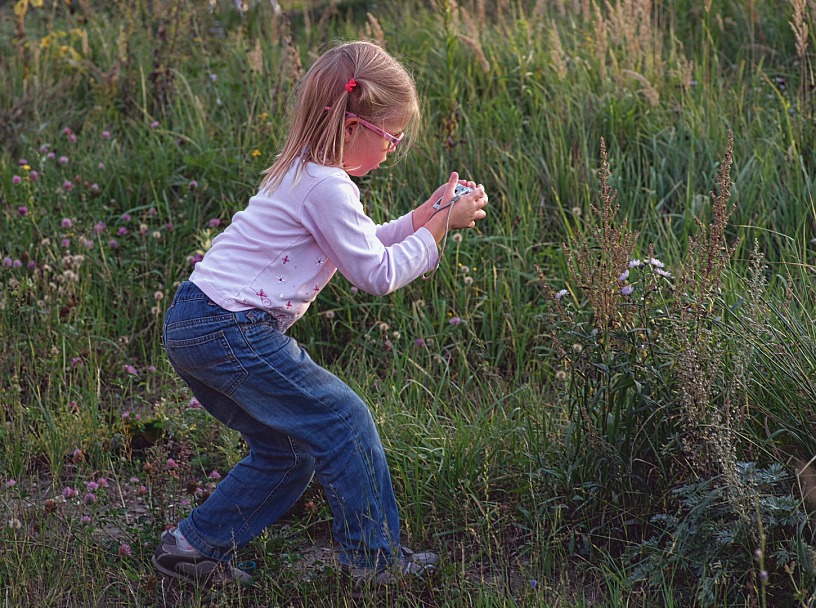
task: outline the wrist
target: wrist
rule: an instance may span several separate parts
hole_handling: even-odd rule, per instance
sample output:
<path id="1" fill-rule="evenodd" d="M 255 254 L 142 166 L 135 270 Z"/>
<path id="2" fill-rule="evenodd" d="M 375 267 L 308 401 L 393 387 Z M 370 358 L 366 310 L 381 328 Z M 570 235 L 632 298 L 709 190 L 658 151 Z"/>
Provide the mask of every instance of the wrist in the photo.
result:
<path id="1" fill-rule="evenodd" d="M 434 210 L 431 205 L 424 204 L 412 210 L 412 220 L 414 231 L 426 225 L 428 221 L 434 216 Z"/>

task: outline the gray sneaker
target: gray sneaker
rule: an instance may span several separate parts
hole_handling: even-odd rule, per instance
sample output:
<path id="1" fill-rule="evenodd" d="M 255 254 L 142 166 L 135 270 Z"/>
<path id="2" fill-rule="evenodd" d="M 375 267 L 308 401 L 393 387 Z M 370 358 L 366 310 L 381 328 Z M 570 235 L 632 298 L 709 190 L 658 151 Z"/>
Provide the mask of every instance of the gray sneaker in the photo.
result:
<path id="1" fill-rule="evenodd" d="M 204 557 L 199 552 L 181 549 L 178 545 L 176 537 L 172 534 L 172 530 L 166 530 L 162 535 L 159 544 L 152 557 L 152 563 L 157 570 L 166 575 L 188 582 L 205 589 L 223 586 L 227 584 L 244 584 L 252 582 L 252 577 L 246 572 L 227 563 Z"/>
<path id="2" fill-rule="evenodd" d="M 402 580 L 413 578 L 423 578 L 434 573 L 439 563 L 439 556 L 431 552 L 414 552 L 402 546 L 400 550 L 400 557 L 391 565 L 378 569 L 353 567 L 345 565 L 341 566 L 341 572 L 350 582 L 352 586 L 352 596 L 358 598 L 369 593 L 377 595 L 385 593 L 386 589 Z"/>

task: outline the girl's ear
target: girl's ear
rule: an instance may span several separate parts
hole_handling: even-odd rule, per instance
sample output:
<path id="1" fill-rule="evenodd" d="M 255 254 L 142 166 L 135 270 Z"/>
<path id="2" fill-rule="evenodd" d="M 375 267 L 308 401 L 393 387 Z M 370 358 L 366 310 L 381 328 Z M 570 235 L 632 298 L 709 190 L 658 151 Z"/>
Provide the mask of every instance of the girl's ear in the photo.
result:
<path id="1" fill-rule="evenodd" d="M 345 142 L 348 143 L 353 136 L 358 123 L 354 119 L 350 118 L 346 119 L 344 128 Z"/>

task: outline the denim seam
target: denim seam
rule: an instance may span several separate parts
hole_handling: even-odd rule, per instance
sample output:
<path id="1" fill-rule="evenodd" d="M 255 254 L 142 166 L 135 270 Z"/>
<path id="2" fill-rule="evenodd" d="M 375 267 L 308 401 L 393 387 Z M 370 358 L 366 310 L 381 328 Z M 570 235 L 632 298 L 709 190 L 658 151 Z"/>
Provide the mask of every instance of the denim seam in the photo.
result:
<path id="1" fill-rule="evenodd" d="M 264 506 L 269 502 L 272 497 L 285 483 L 291 476 L 292 472 L 297 469 L 301 460 L 293 441 L 289 438 L 290 447 L 292 448 L 292 453 L 294 457 L 293 465 L 283 474 L 280 482 L 272 489 L 269 492 L 262 502 L 257 507 L 245 520 L 244 523 L 238 531 L 237 536 L 241 537 L 246 530 L 252 525 L 257 518 L 258 514 L 262 511 Z"/>
<path id="2" fill-rule="evenodd" d="M 213 333 L 186 340 L 178 340 L 166 339 L 166 346 L 168 350 L 172 348 L 184 348 L 201 344 L 215 340 L 220 340 L 226 351 L 226 356 L 214 361 L 208 361 L 207 366 L 197 367 L 192 367 L 193 370 L 199 369 L 205 369 L 213 364 L 228 361 L 235 366 L 237 378 L 225 388 L 221 388 L 211 387 L 221 392 L 227 396 L 231 396 L 244 380 L 248 377 L 248 373 L 235 354 L 226 336 L 225 331 L 222 329 Z"/>
<path id="3" fill-rule="evenodd" d="M 228 314 L 214 315 L 170 323 L 167 326 L 169 330 L 180 329 L 210 324 L 218 324 L 227 323 L 232 321 L 236 321 L 234 312 Z"/>
<path id="4" fill-rule="evenodd" d="M 286 376 L 282 374 L 263 357 L 259 355 L 249 340 L 244 335 L 244 339 L 248 347 L 257 358 L 261 361 L 278 376 L 309 398 L 318 403 L 333 415 L 337 417 L 350 432 L 354 448 L 359 453 L 363 453 L 359 440 L 358 434 L 354 426 L 341 414 L 332 407 L 321 400 L 314 397 L 304 389 L 289 380 Z M 374 472 L 369 464 L 365 465 L 368 472 L 368 481 L 371 491 L 371 495 L 381 501 L 374 478 Z M 379 542 L 384 544 L 391 545 L 390 539 L 386 538 L 383 533 L 382 526 L 377 526 L 379 533 L 383 535 Z"/>

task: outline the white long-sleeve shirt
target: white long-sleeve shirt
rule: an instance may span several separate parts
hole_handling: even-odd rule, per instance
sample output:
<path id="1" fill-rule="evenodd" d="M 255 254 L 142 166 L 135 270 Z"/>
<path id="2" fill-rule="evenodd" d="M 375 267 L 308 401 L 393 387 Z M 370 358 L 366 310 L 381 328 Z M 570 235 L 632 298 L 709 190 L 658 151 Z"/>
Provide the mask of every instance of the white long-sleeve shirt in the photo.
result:
<path id="1" fill-rule="evenodd" d="M 280 331 L 286 331 L 307 309 L 338 269 L 356 287 L 372 294 L 383 295 L 402 287 L 436 266 L 439 256 L 435 240 L 427 229 L 421 228 L 414 233 L 411 213 L 382 225 L 376 225 L 364 212 L 357 187 L 342 169 L 310 163 L 304 167 L 299 180 L 295 181 L 295 166 L 289 170 L 278 187 L 270 193 L 262 191 L 251 198 L 247 207 L 233 216 L 231 224 L 213 240 L 211 248 L 196 266 L 189 279 L 222 308 L 235 312 L 253 308 L 264 309 L 277 318 Z"/>

